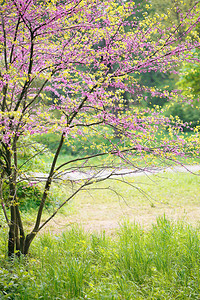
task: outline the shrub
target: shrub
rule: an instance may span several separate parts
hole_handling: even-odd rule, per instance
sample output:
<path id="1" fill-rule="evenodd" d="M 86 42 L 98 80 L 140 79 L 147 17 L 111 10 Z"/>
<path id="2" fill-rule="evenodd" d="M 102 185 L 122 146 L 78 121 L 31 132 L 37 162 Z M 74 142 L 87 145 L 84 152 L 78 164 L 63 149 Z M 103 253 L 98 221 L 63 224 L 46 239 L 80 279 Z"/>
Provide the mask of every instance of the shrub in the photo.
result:
<path id="1" fill-rule="evenodd" d="M 39 186 L 31 185 L 25 182 L 22 182 L 17 185 L 17 201 L 19 202 L 20 210 L 28 211 L 30 209 L 36 209 L 40 204 L 41 199 L 42 195 L 42 191 Z M 3 193 L 4 198 L 7 199 L 8 199 L 9 196 L 8 191 L 8 185 L 6 184 L 4 184 Z M 49 197 L 46 203 L 46 207 L 50 207 L 52 205 L 53 199 L 50 197 Z"/>

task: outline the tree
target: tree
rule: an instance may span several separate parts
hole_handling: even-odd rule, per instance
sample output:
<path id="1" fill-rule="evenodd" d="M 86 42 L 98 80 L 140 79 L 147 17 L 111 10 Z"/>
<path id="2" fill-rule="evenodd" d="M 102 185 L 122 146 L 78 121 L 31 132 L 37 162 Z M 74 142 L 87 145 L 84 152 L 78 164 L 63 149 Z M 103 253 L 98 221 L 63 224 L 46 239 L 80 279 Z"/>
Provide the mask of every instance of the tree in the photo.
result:
<path id="1" fill-rule="evenodd" d="M 15 253 L 27 254 L 32 241 L 37 234 L 56 214 L 65 203 L 71 199 L 80 191 L 95 183 L 109 178 L 114 174 L 120 174 L 121 167 L 129 165 L 132 169 L 141 168 L 136 163 L 140 156 L 145 161 L 145 156 L 174 159 L 187 153 L 196 155 L 199 142 L 197 135 L 187 142 L 181 134 L 181 129 L 186 125 L 166 119 L 159 110 L 141 109 L 130 105 L 128 112 L 124 110 L 122 95 L 125 91 L 134 94 L 137 90 L 137 97 L 142 100 L 144 88 L 137 83 L 134 74 L 172 71 L 181 61 L 190 59 L 191 50 L 199 46 L 199 42 L 194 40 L 182 41 L 176 33 L 179 27 L 174 27 L 171 31 L 162 29 L 162 21 L 156 16 L 152 18 L 146 16 L 141 22 L 134 18 L 128 19 L 141 5 L 135 6 L 132 1 L 70 0 L 27 0 L 0 1 L 1 23 L 0 50 L 1 126 L 1 136 L 0 161 L 1 179 L 0 184 L 2 209 L 9 228 L 8 255 L 11 256 Z M 50 132 L 60 133 L 60 139 L 51 164 L 33 229 L 26 236 L 17 197 L 18 182 L 27 181 L 24 163 L 20 165 L 18 160 L 24 137 L 37 134 L 44 135 Z M 42 214 L 53 180 L 63 180 L 63 174 L 76 169 L 88 170 L 87 177 L 77 182 L 71 193 L 47 220 L 41 223 Z M 57 164 L 61 149 L 66 142 L 70 146 L 71 139 L 87 141 L 87 146 L 94 150 L 93 154 L 80 156 L 61 165 Z M 194 19 L 195 5 L 181 21 L 187 33 L 191 32 L 200 19 Z M 177 95 L 151 88 L 144 90 L 152 95 L 171 99 Z M 91 165 L 93 157 L 112 157 L 96 166 Z M 94 145 L 91 136 L 102 136 L 106 143 Z M 3 199 L 3 186 L 8 185 L 9 193 L 8 199 Z M 117 129 L 120 134 L 117 140 L 113 138 Z M 103 49 L 99 43 L 103 39 L 105 43 Z M 53 101 L 48 97 L 54 94 Z M 113 113 L 117 108 L 118 114 Z M 103 175 L 101 170 L 106 170 Z"/>

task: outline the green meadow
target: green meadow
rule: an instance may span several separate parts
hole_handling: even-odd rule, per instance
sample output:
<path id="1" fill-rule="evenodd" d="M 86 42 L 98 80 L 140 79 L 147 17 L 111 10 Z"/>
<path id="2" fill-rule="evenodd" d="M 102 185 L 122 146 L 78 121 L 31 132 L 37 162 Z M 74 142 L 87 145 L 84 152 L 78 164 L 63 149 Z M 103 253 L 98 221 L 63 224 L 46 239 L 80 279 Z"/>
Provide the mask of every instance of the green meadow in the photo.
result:
<path id="1" fill-rule="evenodd" d="M 200 289 L 200 237 L 199 230 L 200 176 L 187 173 L 166 173 L 153 174 L 149 177 L 145 176 L 129 177 L 128 184 L 123 183 L 121 178 L 98 184 L 90 190 L 81 192 L 75 199 L 68 203 L 56 217 L 36 238 L 33 243 L 28 257 L 10 261 L 6 259 L 7 243 L 7 230 L 1 220 L 0 237 L 2 246 L 0 251 L 0 299 L 45 299 L 89 299 L 94 300 L 109 299 L 199 299 Z M 31 227 L 34 220 L 34 208 L 29 213 L 25 213 L 27 227 Z M 62 198 L 68 193 L 69 186 L 62 186 Z M 53 208 L 48 207 L 43 217 L 44 222 Z M 58 187 L 54 184 L 53 188 L 59 199 Z"/>

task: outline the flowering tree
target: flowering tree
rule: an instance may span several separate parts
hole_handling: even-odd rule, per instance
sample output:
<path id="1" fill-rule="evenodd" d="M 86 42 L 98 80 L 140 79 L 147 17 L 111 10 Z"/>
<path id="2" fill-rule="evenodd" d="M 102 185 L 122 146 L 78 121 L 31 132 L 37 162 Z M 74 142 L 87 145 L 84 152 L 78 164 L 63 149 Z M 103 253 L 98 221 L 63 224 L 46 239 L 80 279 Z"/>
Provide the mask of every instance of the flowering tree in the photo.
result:
<path id="1" fill-rule="evenodd" d="M 199 46 L 199 41 L 191 35 L 183 40 L 180 35 L 179 26 L 185 28 L 181 34 L 185 36 L 193 31 L 199 20 L 194 13 L 198 8 L 198 2 L 186 13 L 182 14 L 179 25 L 164 29 L 162 21 L 168 15 L 148 17 L 145 11 L 141 22 L 134 15 L 140 8 L 140 4 L 136 5 L 132 1 L 70 0 L 25 0 L 0 0 L 0 10 L 1 18 L 0 51 L 1 131 L 0 163 L 1 179 L 0 185 L 2 209 L 9 227 L 8 252 L 9 257 L 16 252 L 27 254 L 31 243 L 36 235 L 60 209 L 68 201 L 81 190 L 98 181 L 104 180 L 116 173 L 116 164 L 120 175 L 121 166 L 130 165 L 132 169 L 137 167 L 137 160 L 141 157 L 145 161 L 146 156 L 174 159 L 187 153 L 198 155 L 198 135 L 193 136 L 191 140 L 185 140 L 181 128 L 187 125 L 164 117 L 160 109 L 143 109 L 131 104 L 143 100 L 143 91 L 169 99 L 176 98 L 177 94 L 146 87 L 139 85 L 134 76 L 135 74 L 156 71 L 162 72 L 173 71 L 183 60 L 192 62 L 191 50 Z M 60 141 L 54 154 L 44 188 L 34 227 L 30 233 L 26 235 L 23 225 L 17 195 L 18 182 L 25 180 L 23 173 L 25 169 L 18 161 L 24 137 L 37 134 L 44 135 L 50 132 L 60 133 Z M 84 168 L 89 170 L 87 178 L 78 181 L 71 194 L 44 223 L 41 223 L 42 213 L 53 179 L 62 179 L 62 175 L 77 168 Z M 61 165 L 56 164 L 62 147 L 66 143 L 70 146 L 70 138 L 87 140 L 87 145 L 94 154 L 80 156 Z M 129 102 L 129 110 L 124 105 L 123 93 L 126 91 L 138 97 Z M 97 166 L 92 166 L 92 158 L 110 156 L 111 157 Z M 91 136 L 100 135 L 105 139 L 106 143 L 95 145 Z M 9 198 L 4 199 L 2 190 L 6 183 L 9 188 Z M 102 169 L 107 170 L 102 177 Z"/>

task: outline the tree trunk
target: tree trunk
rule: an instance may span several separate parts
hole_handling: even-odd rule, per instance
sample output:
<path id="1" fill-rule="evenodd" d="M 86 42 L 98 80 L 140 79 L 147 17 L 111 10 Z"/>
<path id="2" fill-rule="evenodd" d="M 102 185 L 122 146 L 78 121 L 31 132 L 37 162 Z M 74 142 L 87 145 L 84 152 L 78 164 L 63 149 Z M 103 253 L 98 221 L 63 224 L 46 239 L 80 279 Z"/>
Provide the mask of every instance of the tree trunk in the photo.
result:
<path id="1" fill-rule="evenodd" d="M 11 219 L 9 227 L 9 231 L 8 246 L 8 256 L 10 257 L 14 255 L 15 251 L 15 242 L 16 226 L 16 212 L 15 208 L 14 203 L 12 203 L 10 208 L 11 212 Z"/>
<path id="2" fill-rule="evenodd" d="M 25 240 L 24 247 L 24 253 L 22 254 L 26 255 L 28 254 L 30 245 L 31 245 L 31 243 L 36 235 L 36 233 L 32 232 L 31 233 L 27 235 Z"/>
<path id="3" fill-rule="evenodd" d="M 19 249 L 22 254 L 24 253 L 24 249 L 25 235 L 22 222 L 21 219 L 19 208 L 18 204 L 17 206 L 16 204 L 16 211 L 17 223 L 20 235 L 19 242 Z"/>
<path id="4" fill-rule="evenodd" d="M 16 253 L 19 257 L 20 247 L 19 232 L 19 230 L 17 222 L 17 218 L 16 218 L 15 233 L 15 241 Z"/>

